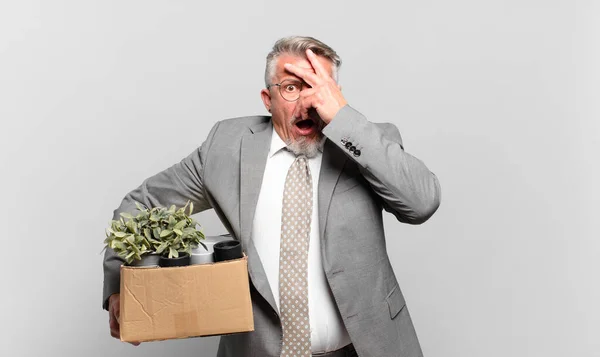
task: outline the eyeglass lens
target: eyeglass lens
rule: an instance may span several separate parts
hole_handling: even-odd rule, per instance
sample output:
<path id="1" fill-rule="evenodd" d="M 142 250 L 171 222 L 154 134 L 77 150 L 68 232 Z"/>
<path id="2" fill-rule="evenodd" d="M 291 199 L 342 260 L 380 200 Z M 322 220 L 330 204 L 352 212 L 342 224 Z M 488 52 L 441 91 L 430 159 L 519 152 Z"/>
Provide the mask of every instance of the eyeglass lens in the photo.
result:
<path id="1" fill-rule="evenodd" d="M 294 101 L 298 99 L 302 90 L 302 82 L 294 80 L 286 80 L 282 82 L 279 87 L 279 90 L 283 98 L 288 101 Z"/>

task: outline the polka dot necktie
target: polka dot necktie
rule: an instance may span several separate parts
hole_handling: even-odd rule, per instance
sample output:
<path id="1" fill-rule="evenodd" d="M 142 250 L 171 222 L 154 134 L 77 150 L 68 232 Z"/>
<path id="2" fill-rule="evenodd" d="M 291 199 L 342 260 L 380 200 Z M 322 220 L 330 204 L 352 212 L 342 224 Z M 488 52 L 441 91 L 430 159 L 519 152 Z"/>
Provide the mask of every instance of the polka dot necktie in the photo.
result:
<path id="1" fill-rule="evenodd" d="M 289 169 L 285 182 L 283 199 L 279 269 L 279 286 L 280 308 L 283 336 L 281 357 L 311 357 L 310 326 L 308 304 L 308 255 L 312 208 L 312 179 L 307 158 L 303 156 L 298 156 Z"/>

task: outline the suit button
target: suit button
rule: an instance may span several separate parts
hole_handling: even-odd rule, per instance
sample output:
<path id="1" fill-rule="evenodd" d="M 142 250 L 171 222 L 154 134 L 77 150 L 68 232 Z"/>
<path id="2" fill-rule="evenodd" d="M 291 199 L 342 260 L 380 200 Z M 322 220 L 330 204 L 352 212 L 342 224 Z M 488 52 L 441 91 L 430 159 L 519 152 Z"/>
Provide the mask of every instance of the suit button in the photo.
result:
<path id="1" fill-rule="evenodd" d="M 357 157 L 361 155 L 361 151 L 359 149 L 355 149 L 357 150 L 354 150 L 353 155 Z"/>
<path id="2" fill-rule="evenodd" d="M 344 138 L 342 138 L 341 141 L 341 142 L 344 146 L 348 141 Z"/>
<path id="3" fill-rule="evenodd" d="M 350 152 L 355 152 L 356 148 L 355 146 L 351 146 L 349 149 Z"/>
<path id="4" fill-rule="evenodd" d="M 345 146 L 348 150 L 352 145 L 352 143 L 351 142 L 347 142 L 345 145 Z"/>

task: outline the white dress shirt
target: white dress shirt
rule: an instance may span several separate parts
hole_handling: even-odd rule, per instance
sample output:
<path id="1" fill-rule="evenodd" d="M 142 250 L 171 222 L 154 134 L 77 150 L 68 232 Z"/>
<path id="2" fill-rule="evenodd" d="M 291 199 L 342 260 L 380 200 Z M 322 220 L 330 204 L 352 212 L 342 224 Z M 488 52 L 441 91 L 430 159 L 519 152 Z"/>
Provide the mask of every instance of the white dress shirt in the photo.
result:
<path id="1" fill-rule="evenodd" d="M 280 309 L 279 288 L 279 264 L 282 205 L 285 180 L 289 168 L 295 159 L 295 155 L 285 149 L 286 145 L 273 128 L 271 144 L 267 160 L 252 227 L 252 238 L 263 266 L 278 309 Z M 308 256 L 308 285 L 309 315 L 311 331 L 311 348 L 313 353 L 334 351 L 350 343 L 350 339 L 342 320 L 330 289 L 323 269 L 319 233 L 318 208 L 318 185 L 322 156 L 321 149 L 317 156 L 308 160 L 312 178 L 313 190 L 313 209 L 311 221 L 310 240 Z"/>

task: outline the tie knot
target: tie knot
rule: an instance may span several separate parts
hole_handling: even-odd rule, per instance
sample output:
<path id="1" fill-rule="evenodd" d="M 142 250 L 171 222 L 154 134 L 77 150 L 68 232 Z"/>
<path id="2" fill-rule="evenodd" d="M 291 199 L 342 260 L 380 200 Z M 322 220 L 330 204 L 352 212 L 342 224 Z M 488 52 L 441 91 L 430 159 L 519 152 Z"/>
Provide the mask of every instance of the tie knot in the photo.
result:
<path id="1" fill-rule="evenodd" d="M 303 154 L 299 154 L 301 155 L 297 155 L 292 165 L 293 166 L 301 165 L 305 166 L 304 165 L 308 166 L 308 158 Z"/>

